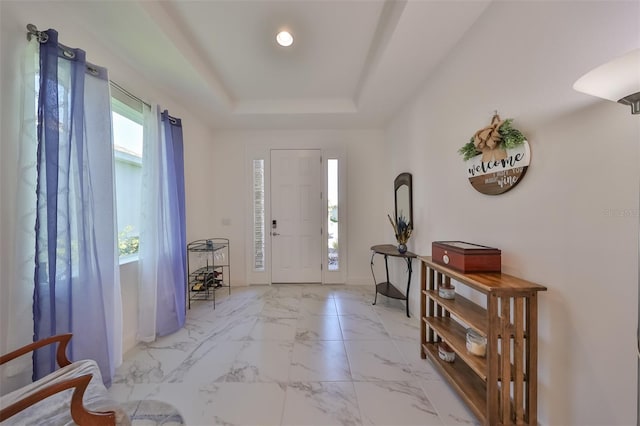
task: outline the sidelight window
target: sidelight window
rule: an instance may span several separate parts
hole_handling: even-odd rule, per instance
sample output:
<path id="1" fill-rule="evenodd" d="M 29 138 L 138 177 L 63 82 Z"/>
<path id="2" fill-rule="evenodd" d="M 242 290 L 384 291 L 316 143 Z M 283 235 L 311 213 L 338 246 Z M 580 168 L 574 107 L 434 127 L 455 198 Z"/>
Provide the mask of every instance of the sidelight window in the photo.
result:
<path id="1" fill-rule="evenodd" d="M 264 169 L 264 159 L 257 159 L 253 161 L 253 269 L 260 272 L 265 271 L 265 192 Z"/>
<path id="2" fill-rule="evenodd" d="M 338 174 L 338 159 L 328 159 L 327 164 L 327 203 L 328 207 L 327 222 L 327 239 L 328 267 L 329 271 L 335 271 L 339 270 L 340 258 L 339 253 L 339 213 Z"/>

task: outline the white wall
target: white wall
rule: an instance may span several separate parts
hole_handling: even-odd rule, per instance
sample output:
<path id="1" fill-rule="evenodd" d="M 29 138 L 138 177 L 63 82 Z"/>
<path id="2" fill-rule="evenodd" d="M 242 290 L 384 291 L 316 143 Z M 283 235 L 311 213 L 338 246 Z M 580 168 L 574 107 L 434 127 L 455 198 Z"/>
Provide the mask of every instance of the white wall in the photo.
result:
<path id="1" fill-rule="evenodd" d="M 252 148 L 324 148 L 338 145 L 346 147 L 347 154 L 348 256 L 347 283 L 372 285 L 369 267 L 370 247 L 385 241 L 385 204 L 393 194 L 393 185 L 384 178 L 384 162 L 382 155 L 383 133 L 378 130 L 268 130 L 239 131 L 217 131 L 210 137 L 213 144 L 213 156 L 207 179 L 211 186 L 210 191 L 214 195 L 210 208 L 211 237 L 230 237 L 232 259 L 231 276 L 234 283 L 247 284 L 246 274 L 245 233 L 246 214 L 252 213 L 246 209 L 247 182 L 246 151 Z M 222 224 L 224 219 L 228 220 L 229 225 Z M 202 234 L 199 238 L 208 237 Z"/>
<path id="2" fill-rule="evenodd" d="M 628 108 L 573 92 L 572 83 L 586 71 L 637 46 L 640 39 L 639 7 L 637 2 L 494 2 L 427 82 L 414 101 L 401 110 L 387 129 L 385 150 L 391 166 L 387 180 L 402 171 L 413 172 L 415 232 L 409 249 L 421 254 L 430 254 L 433 240 L 463 240 L 501 248 L 503 271 L 547 286 L 549 291 L 539 294 L 539 421 L 546 425 L 628 425 L 636 423 L 637 356 L 635 346 L 638 294 L 638 232 L 640 119 L 631 115 Z M 503 118 L 514 118 L 514 125 L 528 137 L 532 152 L 532 163 L 522 182 L 509 193 L 490 197 L 475 191 L 468 182 L 462 158 L 456 152 L 478 129 L 488 124 L 496 108 Z M 411 296 L 414 313 L 418 308 L 418 285 L 414 285 Z"/>
<path id="3" fill-rule="evenodd" d="M 158 103 L 164 109 L 168 109 L 171 115 L 182 118 L 185 156 L 187 239 L 194 239 L 209 232 L 209 201 L 201 194 L 209 194 L 210 144 L 210 128 L 184 105 L 180 105 L 158 88 L 150 85 L 149 79 L 135 72 L 115 53 L 105 46 L 100 34 L 94 34 L 83 27 L 81 22 L 74 22 L 72 17 L 61 16 L 54 3 L 6 1 L 0 1 L 0 42 L 1 52 L 0 81 L 2 117 L 1 139 L 0 228 L 0 269 L 0 352 L 5 353 L 10 349 L 31 341 L 33 332 L 30 297 L 31 291 L 16 294 L 17 270 L 15 263 L 16 225 L 14 202 L 16 198 L 19 110 L 20 91 L 19 78 L 20 55 L 26 44 L 26 24 L 33 23 L 40 29 L 54 28 L 59 32 L 60 42 L 69 46 L 78 47 L 86 51 L 88 61 L 108 68 L 111 79 L 146 101 Z M 136 310 L 137 296 L 137 264 L 127 264 L 120 268 L 124 310 L 124 351 L 133 347 L 137 318 Z M 29 380 L 29 375 L 12 381 L 3 372 L 1 380 L 4 389 L 14 386 L 13 381 Z M 17 338 L 7 341 L 9 323 L 20 328 Z M 9 321 L 9 314 L 15 318 Z M 20 299 L 16 306 L 16 298 Z"/>

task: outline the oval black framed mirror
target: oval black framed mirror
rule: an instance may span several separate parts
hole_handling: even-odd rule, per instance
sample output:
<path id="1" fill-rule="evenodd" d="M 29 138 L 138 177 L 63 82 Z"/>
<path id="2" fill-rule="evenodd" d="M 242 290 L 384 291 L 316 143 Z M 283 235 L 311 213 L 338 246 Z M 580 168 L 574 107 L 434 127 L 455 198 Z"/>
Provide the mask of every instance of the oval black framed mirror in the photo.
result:
<path id="1" fill-rule="evenodd" d="M 413 228 L 412 195 L 412 174 L 404 172 L 400 174 L 395 178 L 394 183 L 395 220 L 397 224 L 400 218 L 403 218 L 405 222 Z"/>

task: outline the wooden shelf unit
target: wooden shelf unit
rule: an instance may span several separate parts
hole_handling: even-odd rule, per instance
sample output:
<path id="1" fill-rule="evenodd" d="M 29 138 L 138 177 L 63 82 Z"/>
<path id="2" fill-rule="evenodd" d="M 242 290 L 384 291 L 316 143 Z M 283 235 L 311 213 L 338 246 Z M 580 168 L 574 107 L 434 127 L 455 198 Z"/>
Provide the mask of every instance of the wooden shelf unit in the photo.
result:
<path id="1" fill-rule="evenodd" d="M 421 358 L 428 358 L 459 394 L 483 425 L 525 424 L 537 426 L 537 291 L 545 291 L 546 287 L 499 272 L 465 274 L 434 262 L 431 257 L 419 257 L 421 264 Z M 456 292 L 455 299 L 444 299 L 438 296 L 438 289 L 442 286 L 450 286 L 452 280 L 481 294 L 486 300 L 486 309 Z M 468 352 L 466 348 L 466 328 L 471 328 L 487 338 L 486 357 L 479 357 Z M 453 364 L 439 359 L 437 344 L 442 341 L 446 342 L 457 355 Z M 508 376 L 507 382 L 501 379 Z"/>

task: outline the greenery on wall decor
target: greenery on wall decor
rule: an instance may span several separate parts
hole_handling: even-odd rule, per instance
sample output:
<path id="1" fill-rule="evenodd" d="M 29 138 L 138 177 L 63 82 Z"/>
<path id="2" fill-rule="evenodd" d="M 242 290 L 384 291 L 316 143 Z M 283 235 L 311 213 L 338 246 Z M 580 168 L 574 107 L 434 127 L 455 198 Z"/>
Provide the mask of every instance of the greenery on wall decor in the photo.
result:
<path id="1" fill-rule="evenodd" d="M 483 161 L 499 160 L 507 157 L 506 149 L 511 149 L 523 144 L 527 138 L 517 129 L 512 126 L 512 119 L 501 120 L 496 111 L 493 117 L 490 125 L 479 130 L 471 137 L 470 141 L 457 151 L 463 156 L 464 162 L 478 155 L 483 155 Z"/>

